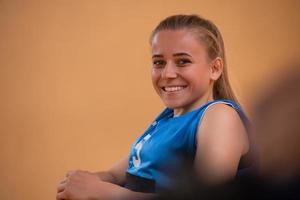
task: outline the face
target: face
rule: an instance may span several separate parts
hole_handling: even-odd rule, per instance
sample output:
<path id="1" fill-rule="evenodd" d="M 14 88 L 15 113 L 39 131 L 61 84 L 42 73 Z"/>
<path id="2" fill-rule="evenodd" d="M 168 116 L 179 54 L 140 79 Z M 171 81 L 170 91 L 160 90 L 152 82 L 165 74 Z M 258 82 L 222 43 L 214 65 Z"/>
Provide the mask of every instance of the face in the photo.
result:
<path id="1" fill-rule="evenodd" d="M 192 110 L 200 106 L 208 101 L 212 100 L 212 89 L 213 83 L 211 77 L 211 65 L 212 61 L 209 59 L 204 45 L 199 42 L 192 33 L 186 30 L 179 30 L 175 31 L 169 30 L 165 30 L 157 33 L 154 37 L 152 43 L 152 61 L 153 65 L 152 70 L 152 80 L 154 88 L 166 106 L 182 114 Z"/>

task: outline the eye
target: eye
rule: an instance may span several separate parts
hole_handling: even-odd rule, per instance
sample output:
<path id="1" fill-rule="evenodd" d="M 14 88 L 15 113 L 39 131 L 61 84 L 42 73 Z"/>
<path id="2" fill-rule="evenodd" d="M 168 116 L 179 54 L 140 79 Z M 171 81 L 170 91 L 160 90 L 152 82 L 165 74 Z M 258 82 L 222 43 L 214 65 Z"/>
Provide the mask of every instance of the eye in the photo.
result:
<path id="1" fill-rule="evenodd" d="M 178 59 L 176 62 L 177 66 L 182 67 L 186 66 L 192 62 L 188 59 Z"/>
<path id="2" fill-rule="evenodd" d="M 166 62 L 163 60 L 154 60 L 153 63 L 153 67 L 156 68 L 161 68 L 165 66 Z"/>

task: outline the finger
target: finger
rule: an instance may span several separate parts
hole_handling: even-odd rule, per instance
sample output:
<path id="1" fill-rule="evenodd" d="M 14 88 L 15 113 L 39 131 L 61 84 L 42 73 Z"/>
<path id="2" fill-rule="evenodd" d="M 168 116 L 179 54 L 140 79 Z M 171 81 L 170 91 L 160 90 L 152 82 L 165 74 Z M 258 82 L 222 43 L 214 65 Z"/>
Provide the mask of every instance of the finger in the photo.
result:
<path id="1" fill-rule="evenodd" d="M 65 183 L 62 183 L 58 185 L 57 189 L 57 193 L 63 192 L 65 189 Z"/>
<path id="2" fill-rule="evenodd" d="M 68 178 L 65 177 L 62 181 L 60 181 L 57 187 L 57 192 L 60 192 L 63 186 L 64 188 L 65 186 L 65 185 L 67 182 Z"/>
<path id="3" fill-rule="evenodd" d="M 76 170 L 71 170 L 67 172 L 65 176 L 66 177 L 68 177 L 73 174 L 76 173 Z"/>
<path id="4" fill-rule="evenodd" d="M 61 180 L 59 184 L 62 184 L 67 182 L 68 178 L 66 176 L 62 181 Z"/>
<path id="5" fill-rule="evenodd" d="M 65 192 L 59 192 L 61 193 L 57 193 L 56 200 L 66 200 L 67 199 L 67 195 L 66 197 Z"/>

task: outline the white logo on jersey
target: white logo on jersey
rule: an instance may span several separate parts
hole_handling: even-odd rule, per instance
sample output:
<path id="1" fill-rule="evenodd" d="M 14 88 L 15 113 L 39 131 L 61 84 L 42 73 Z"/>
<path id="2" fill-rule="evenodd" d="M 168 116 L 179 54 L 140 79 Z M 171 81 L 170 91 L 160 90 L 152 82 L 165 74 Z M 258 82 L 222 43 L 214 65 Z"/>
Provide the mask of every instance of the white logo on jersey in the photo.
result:
<path id="1" fill-rule="evenodd" d="M 142 148 L 144 143 L 151 138 L 151 135 L 149 134 L 145 136 L 141 141 L 136 144 L 134 148 L 135 148 L 136 152 L 136 156 L 132 156 L 132 159 L 134 167 L 137 168 L 141 165 L 141 161 L 140 152 Z"/>

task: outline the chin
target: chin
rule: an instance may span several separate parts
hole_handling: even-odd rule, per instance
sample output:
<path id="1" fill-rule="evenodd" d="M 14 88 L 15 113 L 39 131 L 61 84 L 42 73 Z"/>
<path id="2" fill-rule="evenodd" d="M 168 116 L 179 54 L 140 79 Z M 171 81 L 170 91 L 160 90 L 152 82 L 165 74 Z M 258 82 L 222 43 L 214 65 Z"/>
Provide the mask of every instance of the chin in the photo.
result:
<path id="1" fill-rule="evenodd" d="M 184 104 L 177 102 L 164 102 L 165 106 L 172 109 L 178 109 L 184 107 Z"/>

